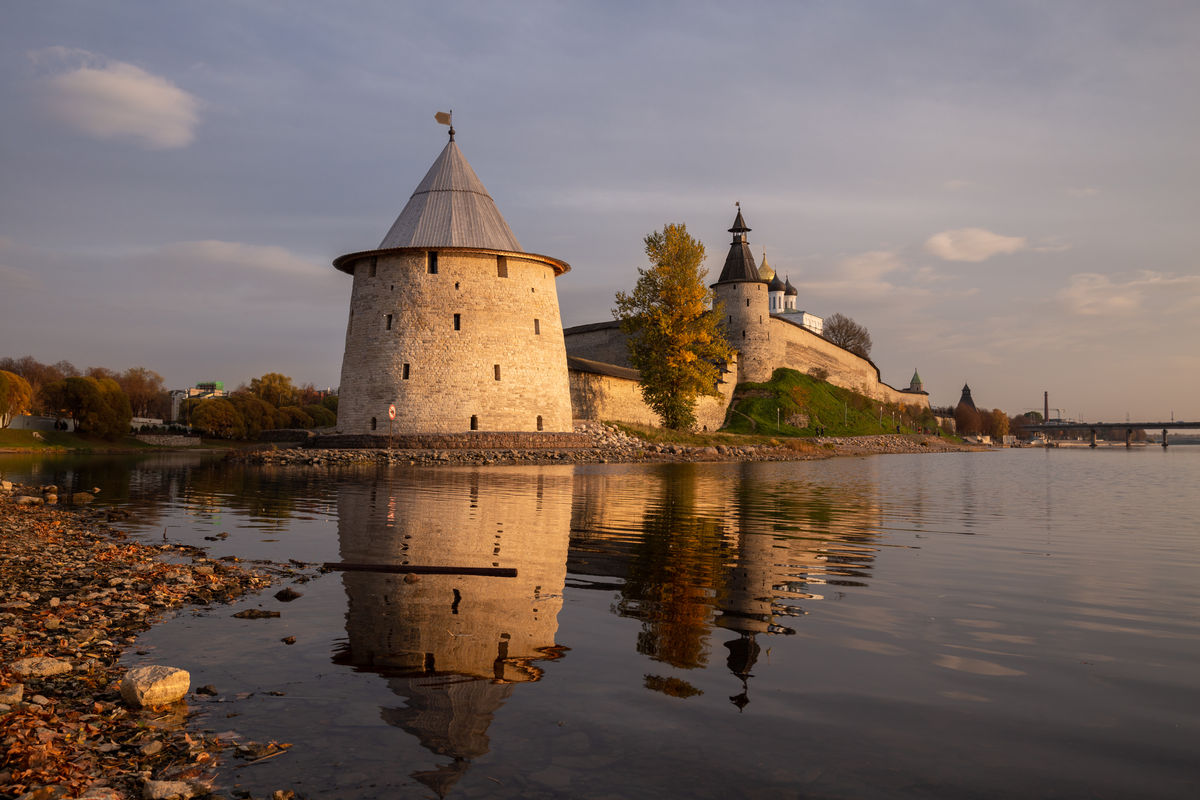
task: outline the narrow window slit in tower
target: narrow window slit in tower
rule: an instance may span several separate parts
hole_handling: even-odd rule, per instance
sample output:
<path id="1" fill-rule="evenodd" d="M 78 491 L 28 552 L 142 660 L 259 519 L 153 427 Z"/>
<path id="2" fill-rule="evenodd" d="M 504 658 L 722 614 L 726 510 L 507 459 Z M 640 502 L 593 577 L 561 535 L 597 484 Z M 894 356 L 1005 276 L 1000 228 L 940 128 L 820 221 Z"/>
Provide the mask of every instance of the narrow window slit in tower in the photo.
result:
<path id="1" fill-rule="evenodd" d="M 494 368 L 494 378 L 497 382 L 501 379 L 500 370 L 500 365 L 495 363 Z"/>
<path id="2" fill-rule="evenodd" d="M 438 255 L 437 251 L 427 251 L 427 268 L 428 274 L 438 274 Z"/>
<path id="3" fill-rule="evenodd" d="M 535 335 L 540 335 L 540 319 L 534 319 L 534 331 Z"/>
<path id="4" fill-rule="evenodd" d="M 543 418 L 540 414 L 536 418 L 536 428 L 539 432 L 543 430 Z"/>
<path id="5" fill-rule="evenodd" d="M 505 256 L 497 256 L 497 275 L 501 278 L 508 278 L 508 273 L 507 260 Z"/>
<path id="6" fill-rule="evenodd" d="M 369 273 L 369 277 L 376 277 L 377 273 L 377 258 L 371 258 L 368 263 Z"/>
<path id="7" fill-rule="evenodd" d="M 750 298 L 746 298 L 746 306 L 749 307 L 751 303 Z"/>
<path id="8" fill-rule="evenodd" d="M 742 330 L 742 338 L 745 339 L 746 337 L 746 331 L 744 330 Z"/>
<path id="9" fill-rule="evenodd" d="M 385 329 L 389 331 L 392 330 L 392 326 L 393 316 L 392 314 L 385 314 Z"/>
<path id="10" fill-rule="evenodd" d="M 461 330 L 461 314 L 455 313 L 453 316 L 453 328 L 457 331 Z"/>
<path id="11" fill-rule="evenodd" d="M 410 363 L 404 363 L 402 369 L 402 380 L 408 380 L 410 376 Z"/>
<path id="12" fill-rule="evenodd" d="M 478 430 L 478 415 L 472 415 L 470 419 L 470 430 Z"/>
<path id="13" fill-rule="evenodd" d="M 377 420 L 374 416 L 370 420 L 370 429 L 373 431 L 377 429 Z"/>

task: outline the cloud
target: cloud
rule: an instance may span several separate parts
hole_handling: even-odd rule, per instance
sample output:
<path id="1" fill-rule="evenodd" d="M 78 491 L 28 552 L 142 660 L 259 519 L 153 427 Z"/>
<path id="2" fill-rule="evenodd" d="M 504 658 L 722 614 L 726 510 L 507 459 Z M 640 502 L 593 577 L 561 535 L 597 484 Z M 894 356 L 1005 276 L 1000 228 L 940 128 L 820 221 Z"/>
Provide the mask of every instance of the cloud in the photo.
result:
<path id="1" fill-rule="evenodd" d="M 1072 275 L 1069 283 L 1057 293 L 1056 297 L 1066 311 L 1080 316 L 1117 315 L 1150 310 L 1159 315 L 1169 315 L 1181 312 L 1194 312 L 1200 305 L 1200 276 L 1185 276 L 1146 271 L 1142 271 L 1126 281 L 1115 281 L 1108 276 L 1094 273 L 1081 273 Z"/>
<path id="2" fill-rule="evenodd" d="M 169 264 L 172 269 L 204 272 L 215 267 L 232 268 L 250 273 L 274 273 L 299 277 L 321 277 L 333 274 L 332 267 L 322 266 L 300 257 L 281 247 L 255 245 L 214 240 L 168 243 L 145 254 L 141 257 L 149 262 Z"/>
<path id="3" fill-rule="evenodd" d="M 850 281 L 871 283 L 880 282 L 884 275 L 903 269 L 904 265 L 896 253 L 888 251 L 869 251 L 863 253 L 843 258 L 838 265 L 838 271 L 845 279 Z"/>
<path id="4" fill-rule="evenodd" d="M 952 261 L 980 262 L 999 254 L 1010 254 L 1026 248 L 1026 239 L 1022 237 L 1009 237 L 979 228 L 964 228 L 940 232 L 930 237 L 925 244 L 926 251 L 945 260 Z"/>
<path id="5" fill-rule="evenodd" d="M 1101 189 L 1088 186 L 1090 187 L 1075 187 L 1067 188 L 1064 192 L 1069 196 L 1079 198 L 1092 197 L 1101 194 Z"/>
<path id="6" fill-rule="evenodd" d="M 968 188 L 973 185 L 973 182 L 962 179 L 951 179 L 943 182 L 943 188 L 949 191 L 957 191 Z"/>
<path id="7" fill-rule="evenodd" d="M 84 51 L 55 47 L 30 54 L 36 63 L 49 62 L 67 66 L 67 70 L 43 79 L 41 83 L 45 108 L 55 118 L 78 131 L 98 139 L 127 139 L 153 149 L 169 149 L 187 147 L 193 141 L 199 118 L 200 100 L 167 80 L 128 63 L 112 60 Z"/>

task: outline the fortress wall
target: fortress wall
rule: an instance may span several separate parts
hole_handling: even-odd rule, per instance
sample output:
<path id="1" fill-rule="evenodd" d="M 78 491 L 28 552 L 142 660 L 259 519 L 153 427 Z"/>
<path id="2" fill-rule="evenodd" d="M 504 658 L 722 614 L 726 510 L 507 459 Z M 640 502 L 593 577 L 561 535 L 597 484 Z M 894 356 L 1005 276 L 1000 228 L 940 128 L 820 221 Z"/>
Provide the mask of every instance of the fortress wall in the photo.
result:
<path id="1" fill-rule="evenodd" d="M 387 407 L 393 403 L 400 413 L 392 427 L 394 434 L 468 432 L 472 415 L 477 416 L 479 431 L 536 431 L 539 414 L 544 432 L 569 432 L 572 427 L 565 349 L 552 265 L 533 256 L 506 254 L 507 278 L 498 275 L 497 255 L 482 252 L 439 250 L 437 274 L 428 273 L 426 250 L 400 250 L 360 259 L 354 266 L 354 278 L 341 381 L 338 429 L 340 433 L 387 435 Z M 460 328 L 454 329 L 454 315 L 459 314 Z M 370 275 L 370 261 L 375 260 L 375 276 Z M 392 329 L 387 329 L 387 314 L 392 314 Z M 495 378 L 495 364 L 500 366 L 500 380 Z M 404 364 L 409 364 L 409 378 L 404 377 Z"/>
<path id="2" fill-rule="evenodd" d="M 626 422 L 654 426 L 661 425 L 660 417 L 643 401 L 638 380 L 573 370 L 569 371 L 571 401 L 575 417 L 579 419 Z M 727 379 L 718 385 L 722 395 L 718 398 L 706 396 L 698 398 L 694 409 L 697 420 L 697 430 L 717 431 L 723 424 L 734 386 L 733 381 Z M 736 364 L 731 364 L 729 378 L 736 374 Z"/>
<path id="3" fill-rule="evenodd" d="M 573 327 L 564 332 L 566 347 L 569 355 L 624 367 L 631 367 L 625 335 L 621 331 L 617 322 L 599 323 Z"/>
<path id="4" fill-rule="evenodd" d="M 771 321 L 772 340 L 775 347 L 775 366 L 791 368 L 807 374 L 816 367 L 828 371 L 828 383 L 858 392 L 882 402 L 929 407 L 928 395 L 902 392 L 882 382 L 877 367 L 871 362 L 832 343 L 804 328 L 785 320 L 773 317 Z"/>

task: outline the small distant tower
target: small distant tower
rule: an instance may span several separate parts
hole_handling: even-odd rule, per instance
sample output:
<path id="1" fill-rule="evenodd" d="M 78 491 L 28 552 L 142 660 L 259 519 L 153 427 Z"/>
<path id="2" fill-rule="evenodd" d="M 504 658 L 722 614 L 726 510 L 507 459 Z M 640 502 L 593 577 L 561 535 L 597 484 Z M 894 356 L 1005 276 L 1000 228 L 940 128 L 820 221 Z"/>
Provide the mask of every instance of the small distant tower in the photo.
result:
<path id="1" fill-rule="evenodd" d="M 737 382 L 764 382 L 770 378 L 773 368 L 769 336 L 769 316 L 768 287 L 760 278 L 746 235 L 751 230 L 745 222 L 739 205 L 734 225 L 729 230 L 733 237 L 724 267 L 717 282 L 712 285 L 718 301 L 723 304 L 726 321 L 727 337 L 730 344 L 738 353 L 738 369 Z"/>
<path id="2" fill-rule="evenodd" d="M 961 397 L 959 402 L 959 406 L 965 404 L 973 410 L 977 410 L 972 397 L 969 385 L 964 384 Z"/>
<path id="3" fill-rule="evenodd" d="M 785 284 L 784 311 L 795 311 L 797 302 L 798 292 L 794 286 L 790 282 L 790 277 L 785 280 Z"/>
<path id="4" fill-rule="evenodd" d="M 908 390 L 910 392 L 923 392 L 923 383 L 917 370 L 914 371 Z M 967 396 L 969 397 L 969 391 Z"/>

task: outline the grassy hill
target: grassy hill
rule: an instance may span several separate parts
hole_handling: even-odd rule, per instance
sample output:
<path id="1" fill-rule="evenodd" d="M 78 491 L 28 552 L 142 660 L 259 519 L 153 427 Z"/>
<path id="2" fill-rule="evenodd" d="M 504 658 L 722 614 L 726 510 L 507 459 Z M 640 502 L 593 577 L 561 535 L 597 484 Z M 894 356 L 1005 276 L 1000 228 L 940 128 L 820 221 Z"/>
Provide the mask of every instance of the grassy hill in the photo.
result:
<path id="1" fill-rule="evenodd" d="M 937 429 L 932 414 L 927 410 L 880 402 L 791 369 L 776 369 L 769 382 L 740 384 L 736 389 L 726 426 L 722 430 L 744 434 L 780 436 L 815 436 L 817 425 L 824 426 L 825 435 L 836 436 L 874 435 L 897 432 L 895 426 L 900 425 L 900 433 L 920 433 L 922 428 Z"/>

